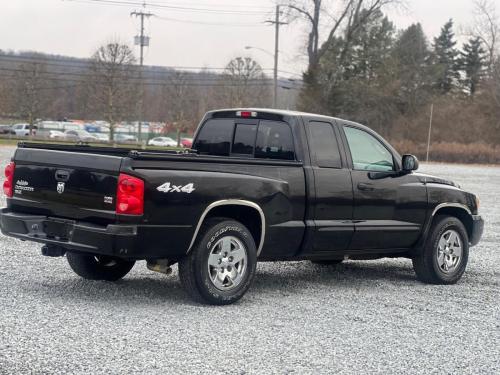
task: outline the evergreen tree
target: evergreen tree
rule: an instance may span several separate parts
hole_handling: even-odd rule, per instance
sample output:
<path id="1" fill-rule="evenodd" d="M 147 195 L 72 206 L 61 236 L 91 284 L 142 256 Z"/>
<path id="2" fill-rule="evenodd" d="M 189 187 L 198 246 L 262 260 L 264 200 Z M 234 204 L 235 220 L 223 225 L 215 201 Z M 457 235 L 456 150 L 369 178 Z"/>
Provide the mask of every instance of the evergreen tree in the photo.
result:
<path id="1" fill-rule="evenodd" d="M 485 51 L 482 47 L 482 44 L 479 38 L 471 38 L 468 42 L 463 45 L 463 50 L 461 54 L 460 62 L 461 68 L 465 74 L 465 78 L 462 80 L 462 84 L 472 97 L 475 93 L 479 82 L 480 82 L 485 66 Z"/>
<path id="2" fill-rule="evenodd" d="M 442 28 L 439 37 L 434 39 L 434 59 L 437 70 L 437 77 L 435 85 L 441 94 L 445 94 L 451 91 L 456 84 L 459 78 L 459 67 L 457 59 L 458 55 L 458 51 L 455 47 L 457 42 L 454 39 L 454 34 L 452 30 L 453 26 L 453 22 L 451 18 Z"/>
<path id="3" fill-rule="evenodd" d="M 432 78 L 431 68 L 429 62 L 431 53 L 428 47 L 427 39 L 423 31 L 421 23 L 411 25 L 400 33 L 393 50 L 393 57 L 396 67 L 394 79 L 399 82 L 398 97 L 398 106 L 402 114 L 415 114 L 419 109 L 423 105 L 427 102 L 431 94 Z"/>
<path id="4" fill-rule="evenodd" d="M 347 40 L 343 37 L 333 38 L 321 47 L 326 49 L 320 61 L 316 76 L 316 86 L 306 82 L 301 94 L 301 109 L 346 117 L 369 124 L 376 129 L 384 131 L 391 117 L 392 109 L 394 80 L 390 74 L 392 66 L 391 56 L 395 30 L 394 26 L 382 12 L 374 12 L 360 28 Z"/>

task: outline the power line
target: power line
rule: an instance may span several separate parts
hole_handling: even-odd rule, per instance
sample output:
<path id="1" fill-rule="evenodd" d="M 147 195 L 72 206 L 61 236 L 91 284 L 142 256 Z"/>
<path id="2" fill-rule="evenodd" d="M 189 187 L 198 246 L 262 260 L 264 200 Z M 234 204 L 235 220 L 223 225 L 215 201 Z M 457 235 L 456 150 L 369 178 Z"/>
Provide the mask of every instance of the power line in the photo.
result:
<path id="1" fill-rule="evenodd" d="M 59 59 L 51 57 L 47 58 L 26 56 L 4 55 L 0 54 L 0 64 L 3 58 L 6 61 L 11 61 L 19 63 L 38 63 L 49 66 L 56 66 L 70 69 L 87 68 L 92 65 L 93 61 L 89 59 L 83 59 L 80 61 Z M 183 70 L 187 71 L 191 70 L 204 71 L 222 71 L 226 70 L 226 67 L 187 66 L 162 66 L 146 65 L 144 68 L 144 73 L 149 74 L 160 74 L 165 72 L 158 72 L 160 71 L 152 72 L 149 70 L 154 68 L 161 69 Z M 302 74 L 283 70 L 278 70 L 278 72 L 295 76 L 302 77 Z M 263 71 L 273 71 L 273 68 L 262 68 Z M 141 68 L 132 66 L 129 68 L 137 70 Z M 206 74 L 217 74 L 219 73 L 208 73 Z M 194 74 L 200 72 L 191 72 Z M 61 74 L 65 74 L 62 71 Z"/>
<path id="2" fill-rule="evenodd" d="M 219 83 L 225 85 L 231 81 L 242 81 L 237 76 L 219 75 L 212 77 L 199 77 L 175 78 L 177 77 L 147 78 L 138 76 L 118 77 L 113 78 L 115 82 L 126 83 L 140 83 L 145 85 L 164 86 L 179 84 L 191 84 L 195 86 L 199 84 L 208 84 Z M 88 72 L 58 72 L 38 71 L 36 79 L 47 80 L 53 80 L 68 81 L 85 83 L 88 78 L 98 79 L 100 76 L 102 79 L 106 78 L 106 74 L 95 74 Z M 10 75 L 4 75 L 4 77 L 9 77 L 13 79 L 20 79 L 16 73 L 25 73 L 30 74 L 29 70 L 14 68 L 4 68 L 0 67 L 0 71 L 15 73 Z M 272 81 L 270 78 L 265 77 L 261 78 L 252 78 L 245 80 L 252 83 L 263 82 L 267 84 Z M 291 84 L 296 84 L 297 81 L 288 80 L 283 77 L 279 77 L 278 83 L 287 81 Z M 240 82 L 241 86 L 247 85 Z M 78 77 L 76 78 L 67 78 L 70 77 Z M 55 75 L 57 77 L 51 77 Z"/>
<path id="3" fill-rule="evenodd" d="M 215 81 L 217 80 L 207 81 L 200 80 L 200 81 L 193 80 L 185 81 L 172 80 L 168 81 L 159 81 L 153 82 L 149 81 L 141 82 L 145 86 L 167 87 L 171 85 L 200 86 L 217 86 L 224 87 L 231 86 L 238 87 L 272 85 L 271 80 L 267 79 L 253 79 L 250 81 L 245 83 L 241 82 Z M 69 82 L 80 83 L 90 83 L 82 79 L 58 77 L 43 77 L 39 76 L 35 77 L 41 81 Z M 121 79 L 115 79 L 114 83 L 118 85 L 132 84 L 137 79 L 131 78 L 123 78 Z M 19 80 L 19 76 L 4 74 L 0 74 L 0 77 L 7 79 Z M 106 85 L 106 83 L 101 80 L 94 80 L 91 84 L 102 85 Z M 0 68 L 0 71 L 5 71 L 5 69 Z"/>
<path id="4" fill-rule="evenodd" d="M 159 4 L 148 2 L 147 6 L 151 8 L 168 9 L 171 11 L 183 12 L 217 14 L 237 15 L 256 16 L 262 16 L 270 13 L 264 11 L 250 10 L 219 9 L 191 7 L 170 5 L 164 4 Z M 144 2 L 140 2 L 131 0 L 67 0 L 65 1 L 92 3 L 104 5 L 121 6 L 134 6 L 139 7 L 144 5 Z"/>
<path id="5" fill-rule="evenodd" d="M 263 24 L 253 23 L 232 23 L 210 22 L 201 21 L 187 20 L 182 20 L 168 17 L 160 16 L 156 16 L 157 19 L 168 21 L 181 23 L 196 24 L 212 26 L 235 27 L 268 27 L 268 26 L 262 23 Z"/>
<path id="6" fill-rule="evenodd" d="M 210 0 L 209 7 L 220 7 L 227 8 L 228 6 L 232 8 L 244 8 L 259 9 L 263 9 L 271 11 L 274 10 L 274 5 L 264 6 L 263 5 L 257 6 L 254 4 L 230 4 L 232 5 L 224 4 L 220 4 L 214 3 Z M 174 3 L 170 1 L 152 0 L 146 0 L 147 4 L 158 4 L 163 5 L 180 6 L 201 7 L 205 7 L 209 4 L 203 3 L 194 3 L 186 1 L 179 3 Z"/>

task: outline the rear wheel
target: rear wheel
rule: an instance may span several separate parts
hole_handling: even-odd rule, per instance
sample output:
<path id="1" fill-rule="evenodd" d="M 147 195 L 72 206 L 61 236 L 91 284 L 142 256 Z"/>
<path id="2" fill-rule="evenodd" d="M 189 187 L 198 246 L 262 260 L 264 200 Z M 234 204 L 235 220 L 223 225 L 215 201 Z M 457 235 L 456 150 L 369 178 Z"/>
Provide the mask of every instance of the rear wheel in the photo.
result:
<path id="1" fill-rule="evenodd" d="M 469 249 L 469 241 L 467 232 L 461 221 L 454 217 L 450 216 L 440 216 L 435 218 L 430 231 L 425 247 L 420 255 L 412 259 L 414 269 L 419 279 L 425 283 L 440 284 L 454 284 L 461 278 L 465 270 L 468 261 Z"/>
<path id="2" fill-rule="evenodd" d="M 198 302 L 216 305 L 224 305 L 234 303 L 245 294 L 254 278 L 257 260 L 255 243 L 250 231 L 242 224 L 236 221 L 221 219 L 210 219 L 205 224 L 200 232 L 198 239 L 188 255 L 179 261 L 179 274 L 181 283 L 188 294 Z"/>
<path id="3" fill-rule="evenodd" d="M 91 280 L 95 280 L 116 281 L 124 277 L 133 267 L 136 261 L 129 261 L 113 257 L 98 255 L 94 256 L 90 255 L 68 252 L 66 255 L 69 265 L 76 274 L 83 278 Z"/>

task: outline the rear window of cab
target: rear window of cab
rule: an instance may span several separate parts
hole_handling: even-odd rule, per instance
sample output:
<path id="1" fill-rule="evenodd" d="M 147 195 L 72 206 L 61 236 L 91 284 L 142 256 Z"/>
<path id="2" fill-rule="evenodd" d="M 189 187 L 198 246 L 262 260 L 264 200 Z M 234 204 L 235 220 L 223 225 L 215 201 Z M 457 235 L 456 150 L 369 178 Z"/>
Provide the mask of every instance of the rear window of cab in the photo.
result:
<path id="1" fill-rule="evenodd" d="M 245 122 L 232 119 L 210 119 L 203 124 L 197 136 L 196 143 L 192 146 L 200 154 L 205 155 L 250 157 L 262 159 L 295 160 L 295 154 L 291 129 L 287 123 L 278 121 L 260 120 Z"/>

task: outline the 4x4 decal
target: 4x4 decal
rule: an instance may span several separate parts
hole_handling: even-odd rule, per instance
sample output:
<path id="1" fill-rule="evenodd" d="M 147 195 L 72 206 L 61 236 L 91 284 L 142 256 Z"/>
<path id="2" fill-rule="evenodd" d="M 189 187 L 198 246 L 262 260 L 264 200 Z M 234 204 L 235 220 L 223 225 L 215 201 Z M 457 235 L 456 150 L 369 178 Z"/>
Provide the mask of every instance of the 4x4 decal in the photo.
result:
<path id="1" fill-rule="evenodd" d="M 174 185 L 169 182 L 167 182 L 156 188 L 158 191 L 166 193 L 184 193 L 191 194 L 195 190 L 193 182 L 183 186 L 181 185 Z"/>

